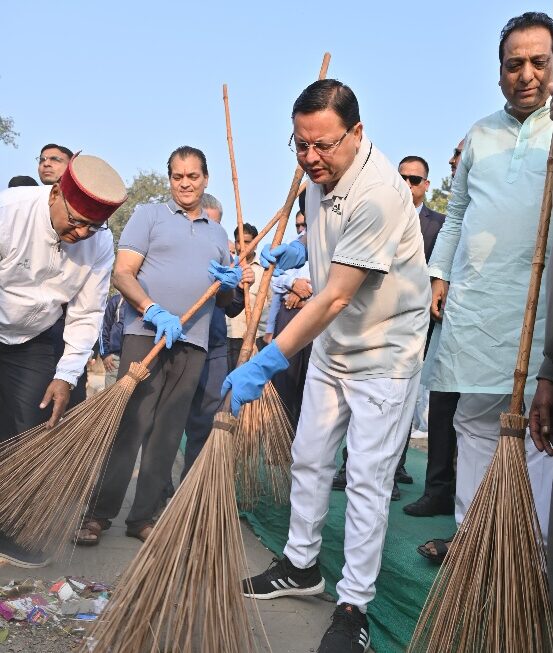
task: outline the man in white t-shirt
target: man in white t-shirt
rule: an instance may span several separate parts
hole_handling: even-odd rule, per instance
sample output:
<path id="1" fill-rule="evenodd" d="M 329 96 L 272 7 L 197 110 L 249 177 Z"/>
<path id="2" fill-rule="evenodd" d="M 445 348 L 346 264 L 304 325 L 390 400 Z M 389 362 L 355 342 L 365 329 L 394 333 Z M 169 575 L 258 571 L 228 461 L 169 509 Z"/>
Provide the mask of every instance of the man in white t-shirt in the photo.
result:
<path id="1" fill-rule="evenodd" d="M 322 80 L 306 88 L 294 103 L 292 145 L 299 163 L 309 176 L 306 198 L 307 239 L 263 251 L 260 261 L 275 262 L 278 270 L 301 267 L 308 256 L 314 297 L 278 336 L 263 351 L 228 376 L 222 392 L 232 389 L 232 411 L 260 396 L 265 382 L 288 365 L 287 359 L 313 340 L 313 346 L 293 453 L 290 530 L 283 558 L 262 574 L 244 582 L 244 594 L 262 599 L 317 594 L 325 588 L 317 561 L 335 466 L 335 455 L 345 430 L 350 455 L 347 466 L 347 494 L 343 578 L 337 585 L 338 607 L 318 649 L 319 653 L 366 652 L 369 646 L 366 606 L 374 597 L 385 535 L 393 477 L 405 440 L 415 403 L 429 318 L 427 307 L 430 289 L 418 216 L 409 189 L 393 166 L 363 133 L 357 101 L 351 89 L 336 80 Z"/>

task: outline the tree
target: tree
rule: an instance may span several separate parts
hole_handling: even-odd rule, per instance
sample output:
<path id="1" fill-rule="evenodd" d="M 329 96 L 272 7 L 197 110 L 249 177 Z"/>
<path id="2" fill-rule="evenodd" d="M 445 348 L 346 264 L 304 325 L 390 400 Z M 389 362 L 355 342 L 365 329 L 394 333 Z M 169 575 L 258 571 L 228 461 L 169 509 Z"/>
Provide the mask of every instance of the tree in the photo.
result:
<path id="1" fill-rule="evenodd" d="M 449 176 L 442 179 L 441 189 L 434 188 L 432 191 L 431 199 L 425 202 L 428 207 L 434 210 L 444 214 L 446 213 L 448 203 L 451 193 L 452 178 Z"/>
<path id="2" fill-rule="evenodd" d="M 7 145 L 11 145 L 14 147 L 18 147 L 14 139 L 20 134 L 14 131 L 14 120 L 10 117 L 4 118 L 0 116 L 0 141 Z"/>
<path id="3" fill-rule="evenodd" d="M 138 175 L 134 177 L 132 184 L 127 188 L 128 198 L 126 202 L 113 214 L 109 221 L 109 226 L 113 233 L 115 244 L 117 244 L 123 229 L 134 210 L 137 205 L 153 202 L 158 203 L 167 201 L 170 197 L 169 187 L 167 177 L 153 171 L 148 173 L 140 171 Z"/>

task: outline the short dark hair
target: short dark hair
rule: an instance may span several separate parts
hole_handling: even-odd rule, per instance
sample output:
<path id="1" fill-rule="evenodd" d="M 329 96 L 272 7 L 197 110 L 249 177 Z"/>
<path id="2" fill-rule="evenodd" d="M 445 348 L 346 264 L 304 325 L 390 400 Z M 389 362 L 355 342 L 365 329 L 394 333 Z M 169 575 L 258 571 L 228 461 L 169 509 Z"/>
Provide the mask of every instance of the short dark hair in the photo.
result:
<path id="1" fill-rule="evenodd" d="M 421 163 L 425 170 L 426 177 L 428 178 L 429 174 L 429 166 L 426 160 L 420 156 L 414 155 L 410 155 L 403 158 L 399 163 L 398 168 L 405 163 L 417 162 Z"/>
<path id="2" fill-rule="evenodd" d="M 172 172 L 171 167 L 173 159 L 178 156 L 179 158 L 184 159 L 188 157 L 193 156 L 200 160 L 202 172 L 205 176 L 208 176 L 208 171 L 206 158 L 204 153 L 200 150 L 196 148 L 188 146 L 181 146 L 173 151 L 170 156 L 167 163 L 168 171 L 168 176 L 171 177 Z"/>
<path id="3" fill-rule="evenodd" d="M 8 184 L 8 188 L 18 187 L 25 186 L 39 186 L 38 182 L 33 178 L 29 176 L 15 176 L 10 179 Z"/>
<path id="4" fill-rule="evenodd" d="M 252 236 L 253 240 L 254 239 L 258 236 L 258 231 L 256 227 L 255 226 L 248 223 L 244 223 L 243 228 L 243 230 L 244 234 L 248 234 Z M 239 231 L 237 226 L 234 231 L 234 237 L 236 241 L 238 239 Z"/>
<path id="5" fill-rule="evenodd" d="M 504 51 L 504 45 L 506 40 L 512 32 L 525 30 L 534 27 L 544 27 L 549 31 L 553 42 L 553 19 L 547 14 L 543 12 L 526 12 L 521 15 L 511 18 L 503 28 L 500 33 L 499 52 L 499 59 L 501 64 L 503 63 Z"/>
<path id="6" fill-rule="evenodd" d="M 332 109 L 340 118 L 345 126 L 348 130 L 360 121 L 359 107 L 357 99 L 351 88 L 336 79 L 317 80 L 304 89 L 293 105 L 292 120 L 297 113 L 312 113 L 328 109 Z"/>
<path id="7" fill-rule="evenodd" d="M 71 159 L 73 156 L 73 152 L 68 148 L 67 147 L 52 143 L 50 143 L 41 148 L 40 154 L 41 156 L 43 152 L 48 149 L 57 149 L 67 156 Z"/>

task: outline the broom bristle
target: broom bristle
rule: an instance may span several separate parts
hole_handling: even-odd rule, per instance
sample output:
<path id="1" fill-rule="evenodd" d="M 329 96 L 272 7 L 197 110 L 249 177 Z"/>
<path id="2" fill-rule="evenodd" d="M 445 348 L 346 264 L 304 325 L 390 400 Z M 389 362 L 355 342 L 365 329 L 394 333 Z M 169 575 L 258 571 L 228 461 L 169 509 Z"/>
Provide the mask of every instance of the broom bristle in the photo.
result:
<path id="1" fill-rule="evenodd" d="M 241 407 L 235 441 L 237 495 L 241 508 L 248 509 L 254 507 L 261 496 L 269 495 L 275 503 L 282 504 L 288 502 L 291 478 L 290 468 L 292 462 L 291 445 L 294 435 L 294 430 L 287 416 L 286 410 L 273 384 L 269 383 L 265 386 L 261 398 Z"/>
<path id="2" fill-rule="evenodd" d="M 202 451 L 144 544 L 121 578 L 110 600 L 108 608 L 92 632 L 92 639 L 96 641 L 95 651 L 125 653 L 169 652 L 174 653 L 246 653 L 253 649 L 253 641 L 241 589 L 241 573 L 247 568 L 234 491 L 234 458 L 230 429 L 234 419 L 230 414 L 221 412 L 215 416 L 214 427 Z"/>
<path id="3" fill-rule="evenodd" d="M 495 456 L 461 525 L 429 594 L 408 649 L 408 653 L 440 653 L 447 652 L 482 653 L 500 653 L 506 652 L 545 653 L 553 651 L 553 616 L 548 591 L 544 547 L 535 508 L 525 460 L 524 440 L 516 437 L 501 436 Z M 524 417 L 505 414 L 501 416 L 502 426 L 524 431 Z"/>
<path id="4" fill-rule="evenodd" d="M 138 382 L 149 376 L 148 369 L 139 363 L 132 363 L 128 373 L 114 385 L 68 411 L 61 422 L 51 429 L 42 424 L 7 441 L 0 448 L 0 529 L 15 538 L 18 543 L 30 550 L 43 550 L 58 556 L 70 541 L 93 490 L 103 463 L 110 450 L 127 403 Z"/>

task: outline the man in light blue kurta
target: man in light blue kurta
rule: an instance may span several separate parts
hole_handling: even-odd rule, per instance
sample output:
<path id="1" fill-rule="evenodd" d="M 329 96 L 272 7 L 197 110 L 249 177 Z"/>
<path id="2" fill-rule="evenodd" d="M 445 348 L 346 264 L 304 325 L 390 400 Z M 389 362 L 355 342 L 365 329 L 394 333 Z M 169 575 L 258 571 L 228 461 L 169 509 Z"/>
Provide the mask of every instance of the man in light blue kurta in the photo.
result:
<path id="1" fill-rule="evenodd" d="M 461 522 L 495 451 L 499 434 L 499 414 L 508 408 L 529 281 L 544 183 L 547 156 L 553 131 L 549 113 L 548 83 L 552 77 L 553 21 L 545 14 L 529 13 L 511 20 L 502 32 L 500 47 L 500 86 L 507 101 L 505 108 L 479 121 L 470 129 L 455 177 L 445 223 L 438 237 L 429 265 L 433 291 L 432 313 L 439 318 L 440 305 L 444 306 L 443 325 L 438 343 L 434 342 L 426 373 L 430 390 L 462 393 L 454 420 L 458 441 L 458 467 L 456 501 L 456 521 Z M 553 470 L 552 462 L 529 446 L 529 467 L 542 528 L 547 533 L 549 498 L 539 494 L 539 489 Z M 542 356 L 544 334 L 545 304 L 539 303 L 528 380 L 528 395 L 534 392 L 536 375 Z"/>

